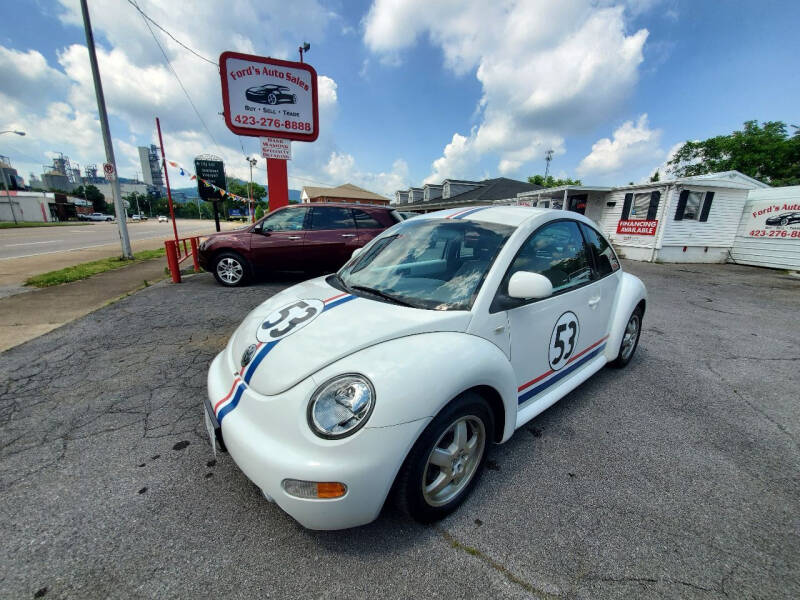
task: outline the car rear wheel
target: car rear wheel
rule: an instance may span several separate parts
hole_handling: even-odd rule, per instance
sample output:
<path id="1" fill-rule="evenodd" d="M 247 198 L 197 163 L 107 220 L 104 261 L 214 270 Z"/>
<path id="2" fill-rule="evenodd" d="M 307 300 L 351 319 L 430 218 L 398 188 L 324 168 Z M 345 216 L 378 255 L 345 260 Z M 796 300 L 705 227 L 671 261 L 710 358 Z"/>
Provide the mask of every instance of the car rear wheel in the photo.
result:
<path id="1" fill-rule="evenodd" d="M 401 510 L 419 522 L 428 523 L 441 519 L 455 510 L 471 492 L 482 473 L 487 453 L 491 433 L 494 429 L 492 413 L 485 400 L 476 393 L 468 392 L 459 396 L 439 413 L 422 433 L 407 457 L 396 480 L 394 492 L 395 502 Z"/>
<path id="2" fill-rule="evenodd" d="M 216 279 L 220 284 L 229 287 L 234 287 L 242 285 L 248 280 L 249 268 L 247 262 L 239 254 L 232 252 L 224 252 L 216 257 L 213 272 Z"/>
<path id="3" fill-rule="evenodd" d="M 618 368 L 624 368 L 631 360 L 636 350 L 641 332 L 643 313 L 641 306 L 638 306 L 631 315 L 627 323 L 622 339 L 618 356 L 609 364 L 613 367 Z"/>

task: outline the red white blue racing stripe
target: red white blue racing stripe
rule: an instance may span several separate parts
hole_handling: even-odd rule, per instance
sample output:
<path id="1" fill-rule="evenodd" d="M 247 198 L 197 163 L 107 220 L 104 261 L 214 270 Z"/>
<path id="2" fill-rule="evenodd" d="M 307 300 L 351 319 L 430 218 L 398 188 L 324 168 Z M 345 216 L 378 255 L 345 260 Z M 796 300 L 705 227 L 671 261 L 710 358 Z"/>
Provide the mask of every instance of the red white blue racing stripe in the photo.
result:
<path id="1" fill-rule="evenodd" d="M 550 370 L 523 384 L 518 389 L 518 403 L 522 404 L 542 392 L 580 367 L 600 353 L 604 348 L 608 335 L 601 339 L 569 359 L 566 366 L 558 371 Z"/>
<path id="2" fill-rule="evenodd" d="M 221 425 L 223 418 L 235 409 L 254 374 L 260 364 L 271 351 L 283 338 L 268 342 L 258 342 L 254 356 L 248 364 L 241 368 L 234 380 L 228 393 L 212 407 L 218 423 Z M 358 297 L 348 293 L 340 293 L 323 301 L 324 305 L 323 312 L 355 299 Z"/>
<path id="3" fill-rule="evenodd" d="M 483 206 L 485 207 L 476 207 L 464 209 L 459 210 L 451 214 L 446 217 L 448 219 L 462 219 L 475 213 L 486 209 L 491 207 Z"/>

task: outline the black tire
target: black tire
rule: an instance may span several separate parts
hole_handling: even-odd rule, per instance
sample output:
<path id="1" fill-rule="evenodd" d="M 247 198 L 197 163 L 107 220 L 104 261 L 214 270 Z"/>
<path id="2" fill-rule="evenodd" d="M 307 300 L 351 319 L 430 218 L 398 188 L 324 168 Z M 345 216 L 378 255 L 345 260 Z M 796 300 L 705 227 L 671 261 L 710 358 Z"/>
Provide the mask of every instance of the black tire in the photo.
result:
<path id="1" fill-rule="evenodd" d="M 617 357 L 609 363 L 611 367 L 618 368 L 623 368 L 628 365 L 635 354 L 641 333 L 643 318 L 643 311 L 641 306 L 637 306 L 631 315 L 626 325 L 626 333 L 632 322 L 636 321 L 636 329 L 635 336 L 632 347 L 628 350 L 626 346 L 626 334 L 624 334 L 622 339 Z"/>
<path id="2" fill-rule="evenodd" d="M 106 222 L 110 222 L 114 219 L 109 218 L 108 219 L 107 217 Z"/>
<path id="3" fill-rule="evenodd" d="M 788 218 L 782 218 L 779 225 L 784 226 L 788 225 Z"/>
<path id="4" fill-rule="evenodd" d="M 250 280 L 250 266 L 246 259 L 237 253 L 232 251 L 225 251 L 217 255 L 214 259 L 212 272 L 217 281 L 222 285 L 228 287 L 236 287 L 244 285 Z M 234 276 L 239 273 L 238 279 Z"/>
<path id="5" fill-rule="evenodd" d="M 393 494 L 395 503 L 402 512 L 422 523 L 430 523 L 441 519 L 454 511 L 469 495 L 481 476 L 485 463 L 489 445 L 493 439 L 494 425 L 493 414 L 486 401 L 477 393 L 465 392 L 448 404 L 432 421 L 421 434 L 409 453 L 396 479 Z M 479 421 L 483 429 L 483 440 L 479 450 L 475 449 L 474 462 L 464 462 L 469 472 L 462 473 L 461 480 L 452 479 L 452 497 L 443 499 L 442 503 L 432 504 L 423 489 L 426 482 L 432 484 L 439 475 L 448 476 L 445 472 L 429 462 L 435 447 L 447 442 L 453 434 L 450 446 L 456 445 L 455 433 L 451 433 L 451 428 L 464 419 L 468 434 L 479 435 L 477 430 L 470 429 Z M 463 456 L 458 461 L 467 461 Z"/>
<path id="6" fill-rule="evenodd" d="M 271 105 L 275 105 L 277 102 L 277 96 L 273 93 L 269 93 L 271 94 L 268 94 L 266 99 L 268 104 Z"/>

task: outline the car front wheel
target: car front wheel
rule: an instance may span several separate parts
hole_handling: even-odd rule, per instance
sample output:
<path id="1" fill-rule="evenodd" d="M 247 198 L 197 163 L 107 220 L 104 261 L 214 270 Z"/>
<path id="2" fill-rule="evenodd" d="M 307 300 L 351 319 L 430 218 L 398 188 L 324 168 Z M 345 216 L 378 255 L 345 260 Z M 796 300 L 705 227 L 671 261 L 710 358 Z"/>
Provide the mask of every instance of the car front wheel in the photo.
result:
<path id="1" fill-rule="evenodd" d="M 482 473 L 494 425 L 491 411 L 483 398 L 471 391 L 459 396 L 439 413 L 422 433 L 407 457 L 397 478 L 394 491 L 396 503 L 401 510 L 419 522 L 428 523 L 441 519 L 455 510 L 470 493 Z"/>
<path id="2" fill-rule="evenodd" d="M 270 93 L 267 97 L 267 103 L 271 105 L 275 105 L 277 102 L 277 96 L 274 94 Z"/>
<path id="3" fill-rule="evenodd" d="M 218 282 L 223 285 L 229 287 L 234 287 L 242 285 L 248 280 L 248 266 L 245 260 L 239 255 L 233 252 L 222 252 L 216 259 L 214 265 L 214 275 Z"/>
<path id="4" fill-rule="evenodd" d="M 788 225 L 788 218 L 782 218 L 780 222 L 781 226 L 785 226 Z"/>
<path id="5" fill-rule="evenodd" d="M 631 360 L 636 350 L 641 332 L 643 313 L 641 306 L 638 306 L 633 312 L 629 318 L 623 336 L 618 356 L 609 364 L 613 367 L 618 368 L 624 368 Z"/>

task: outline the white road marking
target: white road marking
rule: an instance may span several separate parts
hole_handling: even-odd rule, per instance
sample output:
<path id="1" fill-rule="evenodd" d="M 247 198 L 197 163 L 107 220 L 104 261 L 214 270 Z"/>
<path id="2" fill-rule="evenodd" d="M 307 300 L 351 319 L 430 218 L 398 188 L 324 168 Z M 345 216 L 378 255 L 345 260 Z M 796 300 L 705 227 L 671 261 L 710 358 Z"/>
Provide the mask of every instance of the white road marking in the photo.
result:
<path id="1" fill-rule="evenodd" d="M 18 256 L 4 257 L 0 257 L 0 261 L 7 260 L 11 260 L 55 253 L 69 252 L 116 244 L 120 242 L 112 240 L 107 242 L 81 247 L 42 252 Z M 205 237 L 215 232 L 202 233 L 198 233 L 196 229 L 191 231 L 182 233 L 185 237 L 195 237 L 193 236 Z M 163 237 L 163 232 L 162 234 L 146 237 L 140 237 L 131 239 L 132 242 Z"/>
<path id="2" fill-rule="evenodd" d="M 29 242 L 25 243 L 9 244 L 5 247 L 23 246 L 39 244 L 47 244 L 60 242 L 65 240 L 51 240 L 49 241 Z"/>

